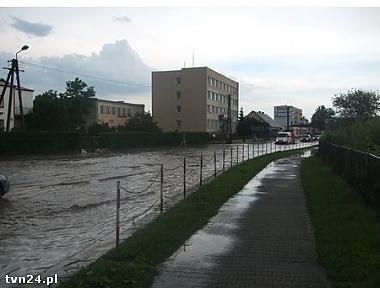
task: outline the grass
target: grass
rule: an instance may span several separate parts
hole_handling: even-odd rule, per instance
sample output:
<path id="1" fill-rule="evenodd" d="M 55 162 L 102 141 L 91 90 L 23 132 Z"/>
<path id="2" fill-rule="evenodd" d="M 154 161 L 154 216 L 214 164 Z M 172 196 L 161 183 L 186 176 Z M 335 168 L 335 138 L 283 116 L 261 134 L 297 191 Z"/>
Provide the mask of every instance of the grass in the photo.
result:
<path id="1" fill-rule="evenodd" d="M 193 234 L 207 224 L 208 220 L 217 213 L 219 208 L 231 197 L 242 189 L 247 182 L 273 160 L 289 156 L 297 153 L 301 150 L 282 151 L 252 159 L 233 167 L 189 196 L 185 201 L 180 202 L 120 244 L 118 248 L 113 249 L 93 263 L 75 274 L 58 287 L 62 288 L 73 287 L 77 288 L 118 287 L 150 287 L 155 277 L 158 273 L 158 266 L 174 253 Z"/>
<path id="2" fill-rule="evenodd" d="M 320 262 L 325 268 L 329 277 L 337 288 L 380 288 L 380 225 L 378 216 L 375 211 L 363 204 L 359 199 L 356 192 L 351 188 L 338 176 L 317 156 L 313 156 L 303 161 L 301 167 L 301 174 L 309 212 L 314 229 L 318 253 Z"/>

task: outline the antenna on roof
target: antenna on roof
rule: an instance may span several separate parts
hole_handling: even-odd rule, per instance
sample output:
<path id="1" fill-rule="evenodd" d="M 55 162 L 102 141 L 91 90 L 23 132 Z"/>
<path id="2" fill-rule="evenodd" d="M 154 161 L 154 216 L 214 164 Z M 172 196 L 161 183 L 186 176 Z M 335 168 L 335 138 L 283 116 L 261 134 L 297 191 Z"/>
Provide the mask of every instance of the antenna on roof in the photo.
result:
<path id="1" fill-rule="evenodd" d="M 194 67 L 194 55 L 195 53 L 193 48 L 192 61 L 192 67 Z"/>

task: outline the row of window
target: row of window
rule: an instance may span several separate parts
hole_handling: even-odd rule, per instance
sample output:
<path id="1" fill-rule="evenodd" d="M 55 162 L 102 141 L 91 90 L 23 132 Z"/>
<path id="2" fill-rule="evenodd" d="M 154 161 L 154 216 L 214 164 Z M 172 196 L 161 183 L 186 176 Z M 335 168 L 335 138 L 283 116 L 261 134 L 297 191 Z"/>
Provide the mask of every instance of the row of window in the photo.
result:
<path id="1" fill-rule="evenodd" d="M 208 90 L 207 92 L 207 96 L 209 100 L 217 101 L 225 103 L 229 104 L 228 103 L 228 96 L 219 94 L 215 92 L 213 92 Z M 238 100 L 231 97 L 231 105 L 233 105 L 237 106 L 238 104 Z"/>
<path id="2" fill-rule="evenodd" d="M 207 109 L 208 113 L 215 113 L 219 115 L 227 115 L 228 111 L 228 109 L 227 108 L 219 107 L 211 105 L 207 105 Z M 234 117 L 238 117 L 238 111 L 231 110 L 231 116 Z"/>
<path id="3" fill-rule="evenodd" d="M 214 87 L 220 89 L 224 90 L 230 93 L 231 93 L 235 92 L 236 88 L 230 85 L 218 80 L 213 78 L 209 76 L 208 77 L 208 83 L 209 85 Z"/>
<path id="4" fill-rule="evenodd" d="M 226 92 L 232 93 L 236 92 L 236 88 L 230 85 L 216 79 L 209 76 L 208 77 L 208 82 L 210 86 L 223 90 L 228 91 Z M 179 85 L 181 84 L 181 79 L 180 77 L 176 77 L 176 84 Z"/>
<path id="5" fill-rule="evenodd" d="M 100 105 L 100 114 L 116 115 L 116 112 L 118 117 L 126 117 L 126 116 L 131 114 L 131 110 L 130 108 L 114 107 L 110 106 Z"/>
<path id="6" fill-rule="evenodd" d="M 207 96 L 209 100 L 218 101 L 223 103 L 227 103 L 228 105 L 228 96 L 216 93 L 216 92 L 211 91 L 207 91 Z M 231 105 L 238 106 L 238 100 L 231 97 Z M 181 98 L 181 91 L 176 91 L 176 96 L 177 98 Z"/>

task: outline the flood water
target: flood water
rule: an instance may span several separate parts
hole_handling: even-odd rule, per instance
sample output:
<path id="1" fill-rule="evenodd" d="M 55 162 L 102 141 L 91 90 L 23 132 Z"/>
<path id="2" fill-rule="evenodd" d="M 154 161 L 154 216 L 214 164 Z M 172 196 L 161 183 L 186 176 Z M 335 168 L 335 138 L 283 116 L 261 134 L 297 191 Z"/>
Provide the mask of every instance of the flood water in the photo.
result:
<path id="1" fill-rule="evenodd" d="M 161 187 L 161 164 L 163 164 L 163 186 L 165 207 L 171 202 L 183 199 L 184 173 L 184 157 L 186 164 L 185 186 L 187 190 L 198 185 L 200 180 L 200 159 L 203 158 L 202 179 L 213 177 L 215 166 L 218 173 L 236 163 L 258 155 L 274 152 L 275 145 L 269 144 L 256 144 L 212 145 L 195 148 L 135 151 L 123 154 L 111 155 L 82 155 L 35 159 L 28 158 L 0 159 L 0 174 L 7 175 L 11 183 L 11 190 L 0 202 L 0 287 L 4 287 L 4 275 L 19 276 L 42 274 L 69 257 L 87 249 L 99 240 L 115 231 L 117 180 L 121 183 L 121 199 L 120 218 L 122 231 L 133 224 L 132 220 L 141 214 L 158 213 Z M 281 146 L 281 150 L 300 148 L 298 144 Z"/>

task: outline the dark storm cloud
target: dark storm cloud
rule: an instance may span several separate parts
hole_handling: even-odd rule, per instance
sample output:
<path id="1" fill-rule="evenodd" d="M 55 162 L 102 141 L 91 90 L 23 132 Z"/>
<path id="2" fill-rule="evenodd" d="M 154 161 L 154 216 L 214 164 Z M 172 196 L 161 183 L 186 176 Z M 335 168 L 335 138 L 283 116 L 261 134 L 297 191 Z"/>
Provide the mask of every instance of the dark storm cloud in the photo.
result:
<path id="1" fill-rule="evenodd" d="M 29 22 L 13 16 L 12 15 L 13 23 L 10 25 L 14 28 L 29 35 L 31 35 L 39 37 L 43 37 L 48 36 L 51 32 L 53 28 L 53 26 L 39 22 Z"/>
<path id="2" fill-rule="evenodd" d="M 150 93 L 151 69 L 130 46 L 127 40 L 121 40 L 114 43 L 105 44 L 100 52 L 87 56 L 75 54 L 70 54 L 59 57 L 50 57 L 26 58 L 26 53 L 19 61 L 21 69 L 26 71 L 20 75 L 22 86 L 35 90 L 34 96 L 49 90 L 55 90 L 59 92 L 64 92 L 67 81 L 72 81 L 77 77 L 83 81 L 89 86 L 93 86 L 96 92 L 96 97 L 103 99 L 116 100 L 122 100 L 133 103 L 150 103 Z M 14 56 L 10 54 L 0 53 L 0 64 L 6 67 L 6 61 Z M 6 70 L 3 70 L 0 76 L 2 78 L 6 78 Z"/>

